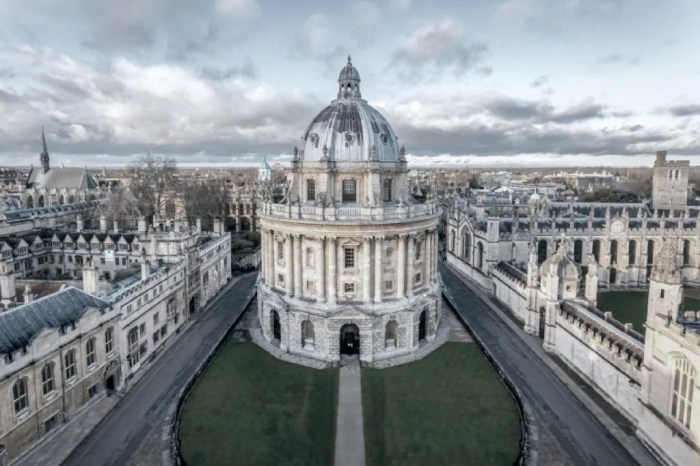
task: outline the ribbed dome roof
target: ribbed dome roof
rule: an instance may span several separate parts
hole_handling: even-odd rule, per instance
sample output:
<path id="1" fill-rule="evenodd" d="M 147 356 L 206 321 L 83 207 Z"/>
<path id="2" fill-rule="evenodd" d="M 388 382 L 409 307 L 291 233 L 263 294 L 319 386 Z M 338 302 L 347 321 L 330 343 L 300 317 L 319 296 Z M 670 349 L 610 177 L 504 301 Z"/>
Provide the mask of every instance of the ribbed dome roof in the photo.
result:
<path id="1" fill-rule="evenodd" d="M 348 62 L 341 70 L 338 81 L 339 85 L 338 98 L 323 110 L 312 120 L 303 137 L 300 159 L 308 161 L 319 161 L 326 157 L 332 161 L 362 161 L 373 160 L 399 162 L 400 154 L 396 136 L 390 124 L 380 113 L 360 97 L 359 80 L 359 73 L 348 58 Z"/>

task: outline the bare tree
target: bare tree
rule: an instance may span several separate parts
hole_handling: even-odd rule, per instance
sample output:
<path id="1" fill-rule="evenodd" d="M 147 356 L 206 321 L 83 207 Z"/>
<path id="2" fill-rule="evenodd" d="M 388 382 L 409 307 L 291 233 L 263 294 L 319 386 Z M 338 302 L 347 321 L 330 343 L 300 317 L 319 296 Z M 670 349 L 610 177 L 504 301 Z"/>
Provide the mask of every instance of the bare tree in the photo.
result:
<path id="1" fill-rule="evenodd" d="M 120 221 L 133 220 L 134 218 L 139 216 L 140 212 L 137 205 L 137 201 L 134 197 L 129 189 L 123 186 L 119 186 L 111 190 L 107 201 L 105 205 L 105 216 L 110 223 L 114 221 Z"/>
<path id="2" fill-rule="evenodd" d="M 128 172 L 130 180 L 130 190 L 136 200 L 140 213 L 150 221 L 155 214 L 159 212 L 164 193 L 169 190 L 173 190 L 175 186 L 176 161 L 171 157 L 155 156 L 151 154 L 147 154 L 142 156 L 134 163 L 128 167 Z"/>
<path id="3" fill-rule="evenodd" d="M 195 223 L 198 216 L 201 220 L 203 230 L 211 230 L 213 226 L 213 219 L 222 217 L 228 198 L 228 190 L 223 180 L 211 180 L 207 182 L 185 182 L 181 183 L 179 192 L 181 197 L 187 221 L 191 224 Z"/>

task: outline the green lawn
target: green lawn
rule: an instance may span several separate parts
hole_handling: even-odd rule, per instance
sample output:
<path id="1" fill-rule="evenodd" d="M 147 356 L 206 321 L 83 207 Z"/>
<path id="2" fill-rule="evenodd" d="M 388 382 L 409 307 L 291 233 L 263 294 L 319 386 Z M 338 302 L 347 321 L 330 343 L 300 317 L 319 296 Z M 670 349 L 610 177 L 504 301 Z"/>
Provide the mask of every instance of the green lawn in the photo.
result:
<path id="1" fill-rule="evenodd" d="M 207 369 L 183 408 L 180 432 L 182 454 L 189 465 L 314 465 L 327 466 L 333 464 L 338 386 L 338 369 L 317 370 L 279 361 L 252 343 L 225 343 Z"/>
<path id="2" fill-rule="evenodd" d="M 402 465 L 426 465 L 439 466 L 472 464 L 479 465 L 510 465 L 518 457 L 520 436 L 519 413 L 511 396 L 477 346 L 471 343 L 447 343 L 423 360 L 387 369 L 362 369 L 362 391 L 368 466 Z"/>
<path id="3" fill-rule="evenodd" d="M 644 291 L 613 291 L 611 292 L 603 292 L 598 294 L 598 308 L 603 311 L 608 312 L 612 312 L 614 318 L 623 323 L 633 323 L 633 329 L 640 333 L 644 334 L 646 329 L 643 324 L 646 320 L 648 297 L 648 292 Z M 686 309 L 700 310 L 700 300 L 695 298 L 691 298 L 685 297 L 684 304 Z"/>

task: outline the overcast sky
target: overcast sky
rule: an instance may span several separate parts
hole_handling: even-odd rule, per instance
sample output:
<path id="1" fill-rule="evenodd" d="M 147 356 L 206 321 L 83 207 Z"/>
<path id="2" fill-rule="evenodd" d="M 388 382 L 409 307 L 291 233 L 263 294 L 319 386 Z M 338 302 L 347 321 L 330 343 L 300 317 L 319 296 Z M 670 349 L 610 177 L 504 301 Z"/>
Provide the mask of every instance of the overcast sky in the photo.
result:
<path id="1" fill-rule="evenodd" d="M 291 153 L 309 121 L 337 94 L 337 76 L 349 53 L 362 77 L 362 95 L 388 118 L 413 162 L 456 162 L 474 165 L 648 165 L 657 149 L 698 164 L 700 157 L 700 2 L 696 0 L 460 0 L 290 1 L 273 0 L 0 0 L 0 164 L 37 164 L 43 124 L 54 163 L 96 166 L 123 164 L 148 151 L 175 156 L 180 163 L 254 163 L 263 158 L 281 160 Z"/>

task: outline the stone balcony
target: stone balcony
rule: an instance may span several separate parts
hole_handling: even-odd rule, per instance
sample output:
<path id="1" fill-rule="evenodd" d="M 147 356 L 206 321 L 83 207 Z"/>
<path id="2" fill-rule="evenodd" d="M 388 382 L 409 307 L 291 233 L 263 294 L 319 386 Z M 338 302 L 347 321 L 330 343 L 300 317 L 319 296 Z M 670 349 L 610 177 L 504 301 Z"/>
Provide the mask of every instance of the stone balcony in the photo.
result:
<path id="1" fill-rule="evenodd" d="M 380 222 L 395 222 L 434 217 L 441 213 L 438 205 L 434 202 L 428 202 L 420 204 L 403 204 L 393 203 L 375 207 L 356 205 L 343 205 L 323 207 L 312 204 L 280 204 L 268 202 L 263 204 L 259 215 L 262 217 L 314 221 Z"/>

